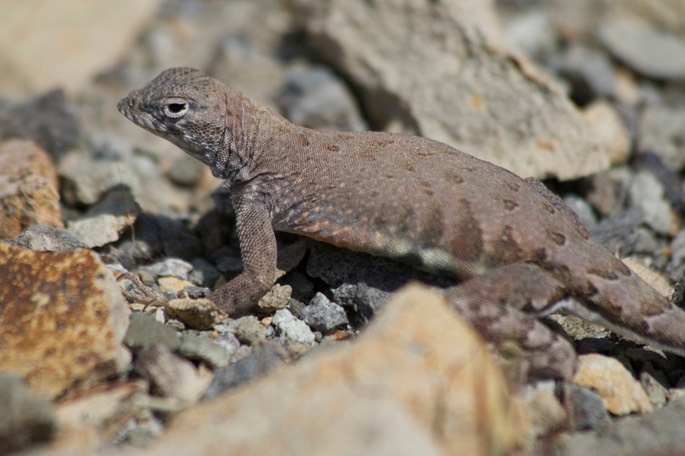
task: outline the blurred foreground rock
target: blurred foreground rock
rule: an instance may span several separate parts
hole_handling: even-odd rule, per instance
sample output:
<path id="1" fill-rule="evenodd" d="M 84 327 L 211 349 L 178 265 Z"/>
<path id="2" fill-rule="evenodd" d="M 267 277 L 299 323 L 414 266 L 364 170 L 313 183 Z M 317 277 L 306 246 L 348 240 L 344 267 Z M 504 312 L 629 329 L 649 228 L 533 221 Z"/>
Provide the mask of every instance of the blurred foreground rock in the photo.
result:
<path id="1" fill-rule="evenodd" d="M 277 369 L 253 383 L 182 412 L 171 423 L 169 431 L 155 447 L 143 454 L 216 454 L 219 448 L 224 454 L 372 454 L 376 455 L 405 454 L 499 454 L 518 448 L 526 436 L 527 420 L 518 402 L 508 391 L 501 371 L 478 336 L 448 308 L 440 297 L 419 287 L 411 287 L 395 297 L 361 337 L 350 345 L 328 350 L 293 365 Z"/>

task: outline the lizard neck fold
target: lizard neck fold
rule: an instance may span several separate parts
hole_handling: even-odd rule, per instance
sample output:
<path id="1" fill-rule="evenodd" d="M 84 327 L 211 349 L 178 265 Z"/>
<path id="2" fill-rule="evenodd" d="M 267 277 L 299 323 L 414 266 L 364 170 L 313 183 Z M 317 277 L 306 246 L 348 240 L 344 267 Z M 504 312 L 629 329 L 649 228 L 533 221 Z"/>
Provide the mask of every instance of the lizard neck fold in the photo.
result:
<path id="1" fill-rule="evenodd" d="M 226 105 L 225 122 L 221 146 L 217 148 L 211 167 L 212 173 L 215 177 L 226 179 L 229 186 L 243 182 L 251 178 L 256 156 L 255 140 L 258 134 L 261 117 L 261 107 L 247 98 L 239 92 L 227 89 L 225 93 L 225 101 Z"/>

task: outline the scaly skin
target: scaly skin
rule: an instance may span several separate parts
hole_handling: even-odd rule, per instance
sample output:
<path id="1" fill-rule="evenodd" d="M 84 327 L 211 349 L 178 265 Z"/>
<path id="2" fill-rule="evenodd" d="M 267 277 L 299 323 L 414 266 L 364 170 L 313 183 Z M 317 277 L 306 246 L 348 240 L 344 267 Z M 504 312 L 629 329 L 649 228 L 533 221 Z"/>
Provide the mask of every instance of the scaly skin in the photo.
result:
<path id="1" fill-rule="evenodd" d="M 236 214 L 244 272 L 212 293 L 209 297 L 232 315 L 247 312 L 274 283 L 276 267 L 276 244 L 274 230 L 294 233 L 353 250 L 412 261 L 423 268 L 452 275 L 467 282 L 447 298 L 491 340 L 501 346 L 503 340 L 515 340 L 526 351 L 557 350 L 543 363 L 551 363 L 556 375 L 567 377 L 573 372 L 574 354 L 571 346 L 520 311 L 546 314 L 562 306 L 580 316 L 680 355 L 685 354 L 685 315 L 590 237 L 573 212 L 538 181 L 522 179 L 508 171 L 431 139 L 379 132 L 342 132 L 316 131 L 293 125 L 274 111 L 192 68 L 169 68 L 140 90 L 133 91 L 118 104 L 119 110 L 134 123 L 166 139 L 209 166 L 215 176 L 226 180 Z"/>

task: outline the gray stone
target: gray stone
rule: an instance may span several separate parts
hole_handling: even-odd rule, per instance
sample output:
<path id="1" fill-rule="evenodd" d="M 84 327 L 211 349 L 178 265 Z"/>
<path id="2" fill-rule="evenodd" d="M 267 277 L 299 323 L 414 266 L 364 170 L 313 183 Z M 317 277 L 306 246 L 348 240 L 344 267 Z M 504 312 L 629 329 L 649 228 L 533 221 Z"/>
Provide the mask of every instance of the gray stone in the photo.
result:
<path id="1" fill-rule="evenodd" d="M 6 241 L 15 245 L 36 251 L 42 251 L 65 252 L 71 251 L 86 247 L 80 240 L 67 230 L 47 225 L 31 225 L 16 236 Z"/>
<path id="2" fill-rule="evenodd" d="M 153 264 L 145 266 L 141 269 L 149 272 L 156 276 L 176 277 L 184 280 L 188 280 L 189 274 L 193 268 L 192 264 L 177 258 L 167 258 Z"/>
<path id="3" fill-rule="evenodd" d="M 57 425 L 50 400 L 33 395 L 22 379 L 18 376 L 6 373 L 0 372 L 0 419 L 0 454 L 8 454 L 30 445 L 47 441 L 57 433 Z"/>
<path id="4" fill-rule="evenodd" d="M 278 99 L 281 108 L 288 119 L 297 124 L 316 129 L 336 129 L 348 131 L 360 131 L 369 129 L 361 117 L 355 102 L 349 91 L 328 67 L 298 65 L 288 70 L 284 77 L 284 87 Z"/>
<path id="5" fill-rule="evenodd" d="M 133 350 L 137 351 L 153 344 L 161 344 L 166 346 L 172 351 L 178 349 L 180 341 L 175 330 L 155 320 L 153 316 L 140 312 L 133 312 L 130 317 L 130 324 L 128 330 L 124 339 L 124 343 Z"/>
<path id="6" fill-rule="evenodd" d="M 140 208 L 127 187 L 120 185 L 107 191 L 99 202 L 93 206 L 81 217 L 67 222 L 67 230 L 79 239 L 89 248 L 99 247 L 117 240 L 125 229 L 132 226 L 140 212 Z"/>
<path id="7" fill-rule="evenodd" d="M 597 223 L 597 219 L 590 204 L 584 199 L 575 195 L 568 195 L 562 199 L 566 205 L 576 213 L 587 229 Z"/>
<path id="8" fill-rule="evenodd" d="M 556 43 L 557 39 L 554 28 L 548 15 L 544 11 L 537 9 L 531 9 L 509 20 L 505 26 L 503 32 L 503 38 L 504 42 L 515 49 L 519 49 L 531 56 L 537 59 L 548 55 L 557 49 Z"/>
<path id="9" fill-rule="evenodd" d="M 668 380 L 663 373 L 656 370 L 649 363 L 640 374 L 639 379 L 651 403 L 656 407 L 662 407 L 667 403 L 668 397 L 668 388 L 664 385 L 668 385 Z"/>
<path id="10" fill-rule="evenodd" d="M 275 348 L 271 345 L 264 345 L 256 348 L 247 356 L 234 363 L 216 371 L 212 382 L 204 394 L 203 399 L 210 399 L 226 391 L 263 374 L 277 367 L 284 364 Z"/>
<path id="11" fill-rule="evenodd" d="M 192 403 L 198 400 L 211 381 L 210 375 L 203 375 L 195 369 L 192 363 L 177 356 L 171 352 L 167 346 L 160 344 L 152 344 L 139 351 L 134 364 L 134 370 L 142 377 L 150 382 L 155 393 L 163 397 L 175 398 L 182 404 Z"/>
<path id="12" fill-rule="evenodd" d="M 325 334 L 341 326 L 349 323 L 345 310 L 339 305 L 330 301 L 324 294 L 318 293 L 312 299 L 308 306 L 304 306 L 301 312 L 298 316 L 302 318 L 307 324 L 316 330 Z"/>
<path id="13" fill-rule="evenodd" d="M 196 185 L 201 178 L 205 168 L 201 162 L 186 154 L 180 156 L 175 158 L 168 173 L 169 178 L 178 185 L 190 187 Z"/>
<path id="14" fill-rule="evenodd" d="M 571 98 L 579 104 L 584 105 L 597 98 L 608 98 L 614 96 L 616 83 L 612 66 L 606 55 L 580 45 L 573 45 L 560 57 L 552 61 L 551 65 L 552 69 L 571 84 Z"/>
<path id="15" fill-rule="evenodd" d="M 192 269 L 188 275 L 188 280 L 200 286 L 212 286 L 221 275 L 215 266 L 204 258 L 198 257 L 191 260 Z"/>
<path id="16" fill-rule="evenodd" d="M 649 105 L 642 114 L 639 125 L 638 148 L 642 153 L 651 152 L 659 156 L 668 168 L 680 172 L 685 166 L 685 128 L 685 107 L 671 107 L 659 105 Z"/>
<path id="17" fill-rule="evenodd" d="M 646 172 L 637 172 L 634 177 L 629 188 L 629 195 L 632 206 L 641 210 L 644 215 L 646 223 L 659 234 L 667 234 L 672 226 L 671 208 L 664 196 L 664 189 L 661 183 L 652 173 Z"/>
<path id="18" fill-rule="evenodd" d="M 591 389 L 572 384 L 571 389 L 572 412 L 573 412 L 572 420 L 576 430 L 580 431 L 585 430 L 596 429 L 609 421 L 609 415 L 600 396 Z"/>
<path id="19" fill-rule="evenodd" d="M 268 334 L 268 330 L 259 320 L 256 316 L 250 315 L 231 320 L 221 325 L 217 325 L 216 329 L 220 332 L 228 332 L 234 334 L 240 342 L 251 345 L 255 345 L 264 340 Z"/>
<path id="20" fill-rule="evenodd" d="M 213 369 L 217 369 L 228 365 L 230 358 L 230 353 L 222 346 L 206 335 L 202 335 L 187 333 L 183 333 L 180 338 L 180 345 L 178 349 L 178 353 L 188 359 L 205 363 Z"/>
<path id="21" fill-rule="evenodd" d="M 63 90 L 52 90 L 13 107 L 0 111 L 0 139 L 15 137 L 33 140 L 51 155 L 54 160 L 58 161 L 65 152 L 77 146 L 79 142 L 81 129 L 75 107 Z"/>
<path id="22" fill-rule="evenodd" d="M 645 22 L 625 16 L 616 15 L 605 19 L 600 26 L 599 35 L 600 40 L 614 56 L 636 71 L 644 75 L 660 79 L 685 80 L 685 40 L 678 36 L 652 27 Z"/>
<path id="23" fill-rule="evenodd" d="M 685 439 L 683 439 L 682 424 L 685 419 L 685 399 L 680 399 L 650 414 L 642 416 L 630 416 L 607 424 L 598 433 L 578 432 L 561 439 L 550 453 L 565 456 L 581 456 L 592 455 L 613 456 L 658 454 L 667 455 L 685 454 Z"/>
<path id="24" fill-rule="evenodd" d="M 287 309 L 280 309 L 273 315 L 272 324 L 277 328 L 282 342 L 291 341 L 303 344 L 310 345 L 314 344 L 316 339 L 314 334 L 304 321 L 300 320 L 293 316 L 291 312 Z"/>
<path id="25" fill-rule="evenodd" d="M 358 311 L 361 316 L 367 320 L 377 313 L 387 302 L 391 294 L 390 292 L 367 286 L 364 282 L 359 284 L 344 284 L 339 287 L 333 289 L 333 295 L 336 301 L 345 307 L 350 307 Z"/>

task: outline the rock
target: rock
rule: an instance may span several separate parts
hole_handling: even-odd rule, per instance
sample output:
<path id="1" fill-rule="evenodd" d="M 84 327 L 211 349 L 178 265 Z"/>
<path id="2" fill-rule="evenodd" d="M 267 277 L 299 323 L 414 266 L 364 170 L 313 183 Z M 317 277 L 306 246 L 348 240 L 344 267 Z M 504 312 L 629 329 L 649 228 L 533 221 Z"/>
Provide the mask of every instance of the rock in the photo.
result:
<path id="1" fill-rule="evenodd" d="M 304 322 L 316 330 L 326 334 L 339 327 L 349 323 L 345 310 L 339 305 L 327 299 L 326 296 L 320 293 L 316 294 L 309 304 L 303 308 L 300 316 Z"/>
<path id="2" fill-rule="evenodd" d="M 551 68 L 558 74 L 570 83 L 571 89 L 571 97 L 578 105 L 584 106 L 598 99 L 612 98 L 616 91 L 616 82 L 613 68 L 609 59 L 605 54 L 583 46 L 574 44 L 558 58 L 552 61 Z"/>
<path id="3" fill-rule="evenodd" d="M 269 291 L 259 300 L 258 305 L 259 312 L 269 313 L 286 307 L 292 293 L 292 287 L 289 285 L 282 285 L 277 283 L 273 285 Z"/>
<path id="4" fill-rule="evenodd" d="M 181 259 L 175 258 L 167 258 L 153 264 L 145 266 L 141 269 L 149 272 L 155 276 L 170 277 L 175 277 L 184 280 L 188 280 L 189 274 L 193 268 L 193 265 Z"/>
<path id="5" fill-rule="evenodd" d="M 493 2 L 455 0 L 438 2 L 396 0 L 381 2 L 337 2 L 325 4 L 315 0 L 289 0 L 293 16 L 307 35 L 308 43 L 318 56 L 348 78 L 361 96 L 361 102 L 374 129 L 397 131 L 429 137 L 446 143 L 524 176 L 554 176 L 564 181 L 607 169 L 608 158 L 563 92 L 526 59 L 505 51 L 489 28 L 491 18 L 495 17 Z"/>
<path id="6" fill-rule="evenodd" d="M 43 94 L 19 104 L 11 106 L 4 110 L 0 111 L 0 138 L 20 138 L 32 140 L 44 150 L 57 162 L 62 155 L 79 144 L 81 128 L 75 107 L 67 97 L 63 91 L 58 89 Z M 2 83 L 2 78 L 0 78 L 0 86 Z"/>
<path id="7" fill-rule="evenodd" d="M 583 117 L 590 127 L 607 153 L 612 164 L 618 164 L 625 163 L 628 159 L 630 155 L 631 141 L 628 130 L 624 125 L 618 114 L 610 104 L 603 100 L 598 100 L 585 108 L 583 112 Z"/>
<path id="8" fill-rule="evenodd" d="M 685 168 L 685 133 L 682 127 L 685 123 L 685 107 L 672 107 L 657 105 L 648 105 L 640 118 L 637 149 L 642 153 L 651 152 L 659 156 L 665 165 L 672 170 L 679 171 Z"/>
<path id="9" fill-rule="evenodd" d="M 71 233 L 64 229 L 48 225 L 43 225 L 38 224 L 31 225 L 16 236 L 6 241 L 14 245 L 34 251 L 68 252 L 86 247 L 83 243 Z"/>
<path id="10" fill-rule="evenodd" d="M 59 227 L 63 226 L 60 212 L 57 176 L 52 161 L 48 155 L 31 141 L 11 140 L 0 143 L 0 239 L 15 237 L 25 228 L 32 224 L 44 224 Z"/>
<path id="11" fill-rule="evenodd" d="M 0 409 L 4 411 L 0 416 L 0 454 L 8 454 L 19 450 L 30 445 L 44 442 L 51 439 L 57 432 L 57 424 L 52 405 L 47 399 L 34 395 L 20 377 L 2 372 L 0 372 Z"/>
<path id="12" fill-rule="evenodd" d="M 188 333 L 182 333 L 180 340 L 180 345 L 177 352 L 184 357 L 193 361 L 203 362 L 213 369 L 218 369 L 224 367 L 229 363 L 231 353 L 221 345 L 217 344 L 214 340 L 207 336 Z"/>
<path id="13" fill-rule="evenodd" d="M 273 343 L 256 347 L 250 354 L 234 363 L 217 370 L 211 383 L 204 394 L 203 399 L 211 399 L 228 390 L 265 374 L 275 368 L 284 365 Z"/>
<path id="14" fill-rule="evenodd" d="M 659 79 L 676 80 L 685 80 L 685 39 L 653 27 L 644 21 L 632 16 L 615 14 L 604 19 L 599 31 L 599 37 L 603 45 L 618 59 L 640 74 Z"/>
<path id="15" fill-rule="evenodd" d="M 171 318 L 175 318 L 191 328 L 199 330 L 207 330 L 215 327 L 213 326 L 227 317 L 211 300 L 204 298 L 197 299 L 181 298 L 179 299 L 171 299 L 165 308 L 166 312 Z"/>
<path id="16" fill-rule="evenodd" d="M 198 257 L 191 260 L 191 264 L 193 267 L 189 274 L 188 279 L 192 282 L 200 286 L 208 286 L 213 285 L 220 276 L 220 273 L 214 265 L 205 259 Z"/>
<path id="17" fill-rule="evenodd" d="M 117 240 L 123 231 L 134 224 L 141 210 L 127 187 L 121 185 L 114 187 L 105 193 L 100 201 L 89 209 L 84 215 L 67 223 L 67 230 L 73 234 L 89 248 L 100 247 Z"/>
<path id="18" fill-rule="evenodd" d="M 651 404 L 656 408 L 662 407 L 668 402 L 668 388 L 663 385 L 668 385 L 668 380 L 663 373 L 656 371 L 651 365 L 640 373 L 640 382 L 649 398 Z"/>
<path id="19" fill-rule="evenodd" d="M 294 317 L 288 309 L 280 309 L 274 314 L 272 324 L 277 328 L 282 342 L 289 341 L 310 345 L 314 344 L 315 340 L 315 336 L 305 322 Z"/>
<path id="20" fill-rule="evenodd" d="M 111 273 L 95 253 L 84 249 L 71 252 L 36 252 L 0 243 L 0 314 L 0 327 L 5 328 L 0 333 L 0 369 L 16 373 L 25 378 L 32 391 L 51 397 L 55 397 L 76 386 L 89 386 L 125 372 L 130 360 L 130 353 L 121 344 L 127 328 L 129 310 Z"/>
<path id="21" fill-rule="evenodd" d="M 122 53 L 134 42 L 141 27 L 157 9 L 160 0 L 126 0 L 116 4 L 98 3 L 84 4 L 77 0 L 66 0 L 58 5 L 49 3 L 13 5 L 9 8 L 11 2 L 3 2 L 9 13 L 3 18 L 0 30 L 0 67 L 7 69 L 0 79 L 0 93 L 30 92 L 60 86 L 72 90 L 81 89 L 95 74 L 112 65 L 121 58 Z M 25 35 L 26 30 L 40 30 L 40 34 Z M 23 40 L 17 40 L 17 36 L 24 36 Z"/>
<path id="22" fill-rule="evenodd" d="M 131 381 L 110 385 L 105 388 L 98 388 L 64 401 L 60 401 L 56 406 L 55 411 L 60 431 L 55 441 L 51 443 L 50 449 L 59 449 L 63 454 L 94 454 L 98 448 L 109 442 L 118 434 L 132 421 L 142 422 L 148 412 L 149 398 L 146 393 L 149 384 L 141 379 Z"/>
<path id="23" fill-rule="evenodd" d="M 673 222 L 670 205 L 666 200 L 664 196 L 664 189 L 661 183 L 651 172 L 641 171 L 636 173 L 629 187 L 629 197 L 632 206 L 640 209 L 644 215 L 645 222 L 655 231 L 660 234 L 667 234 L 671 231 Z"/>
<path id="24" fill-rule="evenodd" d="M 284 87 L 278 99 L 279 105 L 288 119 L 292 122 L 309 128 L 320 129 L 335 129 L 347 131 L 359 131 L 368 130 L 349 91 L 337 77 L 327 67 L 298 65 L 288 70 L 284 77 Z"/>
<path id="25" fill-rule="evenodd" d="M 633 377 L 620 362 L 615 359 L 596 354 L 588 354 L 578 356 L 578 368 L 573 382 L 577 385 L 587 387 L 597 392 L 602 399 L 608 411 L 615 415 L 621 416 L 636 412 L 641 413 L 647 413 L 652 411 L 652 406 L 642 386 Z"/>
<path id="26" fill-rule="evenodd" d="M 582 432 L 572 434 L 559 439 L 549 453 L 564 456 L 598 455 L 607 456 L 642 455 L 670 455 L 685 454 L 685 442 L 682 431 L 682 423 L 685 418 L 685 400 L 680 399 L 649 415 L 628 417 L 608 423 L 602 428 L 601 432 L 592 433 Z"/>
<path id="27" fill-rule="evenodd" d="M 575 385 L 571 385 L 571 396 L 573 416 L 572 421 L 576 430 L 586 430 L 595 429 L 606 424 L 610 419 L 603 401 L 601 397 L 591 389 Z"/>
<path id="28" fill-rule="evenodd" d="M 205 170 L 204 164 L 190 156 L 184 153 L 183 155 L 175 158 L 169 170 L 168 175 L 172 182 L 182 186 L 191 187 L 197 184 L 200 180 Z"/>
<path id="29" fill-rule="evenodd" d="M 247 448 L 255 454 L 367 454 L 383 455 L 398 454 L 506 454 L 522 444 L 527 432 L 527 421 L 520 405 L 509 393 L 502 372 L 479 337 L 437 295 L 414 286 L 399 294 L 355 342 L 326 350 L 293 365 L 278 368 L 256 381 L 181 412 L 172 420 L 168 433 L 145 454 L 154 455 L 182 453 L 191 449 L 196 454 L 210 454 L 218 448 L 227 453 L 238 453 Z"/>
<path id="30" fill-rule="evenodd" d="M 152 384 L 154 392 L 164 397 L 177 399 L 181 405 L 185 405 L 196 402 L 201 396 L 211 381 L 211 373 L 201 368 L 196 369 L 192 363 L 173 354 L 164 344 L 152 344 L 138 352 L 134 366 L 136 372 Z"/>
<path id="31" fill-rule="evenodd" d="M 663 276 L 657 272 L 651 269 L 638 259 L 633 257 L 626 257 L 621 260 L 635 273 L 643 280 L 665 297 L 670 297 L 673 291 L 673 288 L 668 280 Z"/>
<path id="32" fill-rule="evenodd" d="M 175 330 L 155 320 L 154 316 L 140 312 L 135 312 L 131 314 L 129 327 L 123 342 L 132 350 L 137 351 L 155 344 L 162 344 L 166 346 L 171 350 L 177 350 L 180 344 L 180 341 Z"/>
<path id="33" fill-rule="evenodd" d="M 528 385 L 525 389 L 525 398 L 531 417 L 531 430 L 534 436 L 542 436 L 549 435 L 558 430 L 563 429 L 568 419 L 566 411 L 557 398 L 555 392 L 555 385 L 553 381 L 543 381 L 532 385 Z"/>
<path id="34" fill-rule="evenodd" d="M 175 277 L 159 277 L 157 281 L 161 292 L 165 293 L 169 293 L 177 297 L 184 289 L 188 287 L 197 288 L 191 282 Z"/>
<path id="35" fill-rule="evenodd" d="M 524 12 L 509 20 L 505 25 L 503 33 L 503 41 L 509 46 L 524 52 L 537 60 L 550 54 L 556 49 L 556 42 L 557 38 L 548 14 L 540 10 L 531 9 L 530 11 Z"/>
<path id="36" fill-rule="evenodd" d="M 240 342 L 251 345 L 255 345 L 264 340 L 268 334 L 267 328 L 261 323 L 257 317 L 250 315 L 233 320 L 229 320 L 226 324 L 217 327 L 218 332 L 226 332 L 233 333 Z"/>

